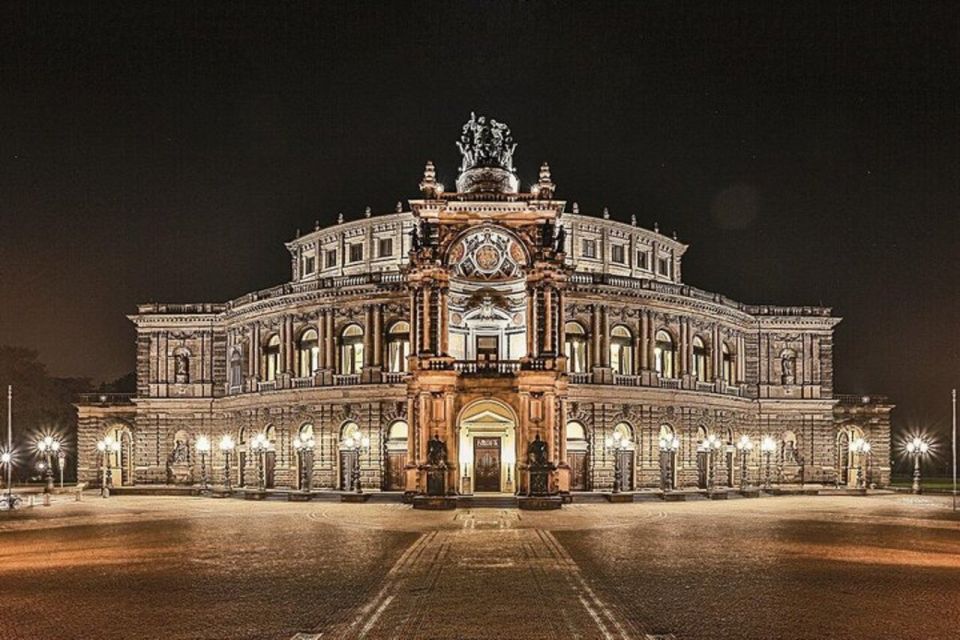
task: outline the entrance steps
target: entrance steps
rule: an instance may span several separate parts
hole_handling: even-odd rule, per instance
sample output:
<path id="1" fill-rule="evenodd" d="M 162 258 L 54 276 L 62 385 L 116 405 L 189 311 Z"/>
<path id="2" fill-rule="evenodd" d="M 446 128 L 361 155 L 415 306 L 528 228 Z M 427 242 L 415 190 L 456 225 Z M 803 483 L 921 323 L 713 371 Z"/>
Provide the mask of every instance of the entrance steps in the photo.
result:
<path id="1" fill-rule="evenodd" d="M 518 500 L 517 496 L 505 494 L 503 495 L 462 495 L 456 497 L 457 505 L 458 508 L 518 508 Z"/>

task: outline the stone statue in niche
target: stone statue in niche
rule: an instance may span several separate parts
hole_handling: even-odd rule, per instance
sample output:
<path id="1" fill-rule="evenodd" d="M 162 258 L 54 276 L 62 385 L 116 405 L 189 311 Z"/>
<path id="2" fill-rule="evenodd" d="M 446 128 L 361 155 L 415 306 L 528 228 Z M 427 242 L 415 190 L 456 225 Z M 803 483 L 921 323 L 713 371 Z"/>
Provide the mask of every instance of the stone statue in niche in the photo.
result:
<path id="1" fill-rule="evenodd" d="M 184 350 L 176 353 L 174 357 L 175 361 L 175 382 L 179 384 L 184 384 L 189 382 L 189 356 Z"/>
<path id="2" fill-rule="evenodd" d="M 537 434 L 532 442 L 528 446 L 528 460 L 530 465 L 534 467 L 543 467 L 547 465 L 547 443 L 541 439 L 539 434 Z"/>
<path id="3" fill-rule="evenodd" d="M 189 466 L 189 448 L 186 442 L 180 440 L 176 440 L 173 448 L 168 456 L 166 464 L 167 484 L 189 484 L 191 481 L 191 470 Z"/>
<path id="4" fill-rule="evenodd" d="M 558 226 L 556 233 L 556 247 L 555 249 L 557 253 L 564 253 L 565 251 L 566 232 L 564 226 Z"/>
<path id="5" fill-rule="evenodd" d="M 793 351 L 785 350 L 781 355 L 782 384 L 787 385 L 795 384 L 796 360 L 796 355 Z"/>
<path id="6" fill-rule="evenodd" d="M 439 439 L 438 433 L 434 435 L 428 442 L 428 450 L 427 454 L 428 464 L 432 466 L 438 466 L 445 465 L 447 457 L 447 449 L 445 443 Z"/>
<path id="7" fill-rule="evenodd" d="M 177 440 L 169 457 L 169 462 L 173 464 L 184 463 L 188 462 L 189 449 L 186 443 L 180 440 Z"/>

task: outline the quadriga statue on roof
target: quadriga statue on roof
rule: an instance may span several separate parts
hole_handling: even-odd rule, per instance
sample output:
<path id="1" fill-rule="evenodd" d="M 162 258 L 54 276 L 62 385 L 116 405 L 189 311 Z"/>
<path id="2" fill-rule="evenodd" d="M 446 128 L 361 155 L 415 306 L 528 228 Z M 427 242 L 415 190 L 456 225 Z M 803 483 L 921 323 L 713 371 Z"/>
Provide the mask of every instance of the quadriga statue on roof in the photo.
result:
<path id="1" fill-rule="evenodd" d="M 508 126 L 492 118 L 488 120 L 485 116 L 477 116 L 472 111 L 470 120 L 464 124 L 461 137 L 457 144 L 462 156 L 462 164 L 459 171 L 465 171 L 478 167 L 494 167 L 513 172 L 514 168 L 512 159 L 516 146 Z"/>

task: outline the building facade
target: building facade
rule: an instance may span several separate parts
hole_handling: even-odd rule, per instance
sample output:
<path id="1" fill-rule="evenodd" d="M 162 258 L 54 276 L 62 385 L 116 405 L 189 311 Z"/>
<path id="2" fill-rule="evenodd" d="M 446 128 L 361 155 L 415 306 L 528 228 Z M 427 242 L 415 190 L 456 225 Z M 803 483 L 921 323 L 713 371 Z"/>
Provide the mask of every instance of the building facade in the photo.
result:
<path id="1" fill-rule="evenodd" d="M 203 462 L 215 482 L 223 483 L 224 459 L 216 443 L 226 434 L 236 442 L 230 473 L 233 485 L 280 487 L 302 487 L 297 440 L 314 442 L 309 482 L 316 489 L 364 489 L 425 493 L 431 439 L 446 450 L 445 491 L 460 494 L 528 491 L 531 442 L 547 452 L 550 493 L 655 487 L 738 486 L 744 471 L 754 483 L 770 474 L 774 483 L 816 482 L 854 486 L 858 468 L 868 484 L 889 482 L 890 404 L 883 398 L 838 396 L 833 389 L 833 330 L 839 320 L 825 307 L 749 305 L 684 284 L 680 274 L 686 245 L 655 230 L 586 214 L 558 198 L 546 163 L 530 191 L 521 193 L 513 163 L 514 142 L 504 124 L 471 117 L 458 144 L 463 160 L 455 188 L 446 191 L 427 162 L 418 198 L 389 212 L 320 228 L 289 241 L 291 281 L 223 303 L 140 305 L 131 319 L 137 330 L 137 392 L 133 397 L 91 396 L 79 401 L 79 477 L 95 484 L 102 480 L 99 441 L 109 435 L 121 445 L 105 454 L 113 485 L 199 482 L 198 437 L 206 434 L 215 445 Z M 269 443 L 260 468 L 252 455 L 255 435 Z M 871 443 L 871 453 L 859 453 L 861 440 Z M 755 447 L 737 449 L 745 436 Z"/>

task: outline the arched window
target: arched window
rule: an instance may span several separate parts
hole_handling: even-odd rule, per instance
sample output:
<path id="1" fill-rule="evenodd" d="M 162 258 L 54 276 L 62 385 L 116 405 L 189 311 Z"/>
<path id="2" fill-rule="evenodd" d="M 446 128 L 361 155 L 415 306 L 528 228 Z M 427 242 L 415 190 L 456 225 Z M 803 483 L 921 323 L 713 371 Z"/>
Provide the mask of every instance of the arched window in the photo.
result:
<path id="1" fill-rule="evenodd" d="M 319 369 L 319 352 L 318 335 L 315 329 L 311 328 L 303 332 L 298 343 L 298 360 L 299 366 L 298 377 L 312 377 Z"/>
<path id="2" fill-rule="evenodd" d="M 633 429 L 627 422 L 620 422 L 613 428 L 613 436 L 618 437 L 625 447 L 626 448 L 634 448 Z"/>
<path id="3" fill-rule="evenodd" d="M 387 371 L 392 372 L 405 372 L 407 369 L 407 359 L 410 354 L 410 344 L 409 339 L 410 327 L 408 323 L 404 321 L 399 321 L 390 326 L 387 336 Z"/>
<path id="4" fill-rule="evenodd" d="M 240 387 L 243 383 L 242 360 L 242 356 L 240 348 L 234 348 L 230 357 L 230 370 L 229 379 L 231 387 Z"/>
<path id="5" fill-rule="evenodd" d="M 406 451 L 409 428 L 407 422 L 399 420 L 392 423 L 388 429 L 387 446 L 388 450 Z"/>
<path id="6" fill-rule="evenodd" d="M 666 424 L 661 424 L 659 432 L 658 439 L 661 443 L 664 442 L 672 441 L 675 434 L 674 429 L 670 425 Z"/>
<path id="7" fill-rule="evenodd" d="M 572 373 L 583 373 L 588 370 L 587 353 L 587 337 L 584 329 L 578 322 L 569 322 L 565 324 L 565 352 L 568 362 L 568 371 Z"/>
<path id="8" fill-rule="evenodd" d="M 358 442 L 361 438 L 359 426 L 355 422 L 349 421 L 344 424 L 341 429 L 341 443 L 345 443 L 349 440 L 353 442 Z"/>
<path id="9" fill-rule="evenodd" d="M 363 367 L 364 349 L 364 334 L 363 330 L 359 325 L 351 324 L 344 329 L 341 335 L 341 350 L 340 373 L 346 375 L 359 374 Z"/>
<path id="10" fill-rule="evenodd" d="M 735 359 L 734 355 L 725 341 L 721 346 L 722 352 L 722 376 L 725 381 L 730 384 L 734 384 L 736 382 Z"/>
<path id="11" fill-rule="evenodd" d="M 586 440 L 585 429 L 582 423 L 575 421 L 567 422 L 566 437 L 569 446 L 572 442 L 585 448 L 586 444 Z"/>
<path id="12" fill-rule="evenodd" d="M 631 332 L 625 326 L 619 325 L 614 327 L 611 333 L 610 346 L 610 361 L 613 372 L 622 375 L 632 375 L 634 370 L 633 367 L 633 344 Z"/>
<path id="13" fill-rule="evenodd" d="M 654 349 L 655 361 L 655 371 L 663 378 L 675 378 L 675 348 L 672 336 L 666 330 L 657 330 L 655 337 L 655 345 Z"/>
<path id="14" fill-rule="evenodd" d="M 707 368 L 708 356 L 706 347 L 703 341 L 699 336 L 694 336 L 692 343 L 693 365 L 693 373 L 698 380 L 703 381 L 707 381 Z"/>
<path id="15" fill-rule="evenodd" d="M 280 363 L 280 339 L 278 335 L 273 335 L 263 348 L 263 355 L 264 365 L 263 369 L 265 381 L 273 381 L 277 379 L 279 373 Z"/>
<path id="16" fill-rule="evenodd" d="M 308 441 L 314 438 L 314 429 L 313 424 L 308 422 L 301 425 L 298 432 L 298 436 L 301 441 Z"/>

